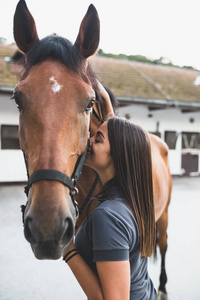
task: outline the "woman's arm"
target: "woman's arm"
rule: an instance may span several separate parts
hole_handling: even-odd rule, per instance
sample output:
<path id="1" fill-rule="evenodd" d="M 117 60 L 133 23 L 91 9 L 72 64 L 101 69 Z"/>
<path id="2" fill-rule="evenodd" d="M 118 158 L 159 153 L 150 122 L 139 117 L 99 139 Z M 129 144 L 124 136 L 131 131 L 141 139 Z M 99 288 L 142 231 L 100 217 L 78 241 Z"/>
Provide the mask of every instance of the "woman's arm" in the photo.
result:
<path id="1" fill-rule="evenodd" d="M 93 271 L 79 254 L 71 258 L 67 263 L 72 271 L 83 290 L 89 299 L 90 300 L 102 300 L 104 299 L 99 279 Z M 63 257 L 70 251 L 76 248 L 72 242 L 69 247 L 65 253 L 64 253 Z M 66 258 L 68 259 L 73 253 Z"/>
<path id="2" fill-rule="evenodd" d="M 97 269 L 102 288 L 104 297 L 103 299 L 106 300 L 129 300 L 130 298 L 130 263 L 127 259 L 127 261 L 114 261 L 96 262 Z"/>
<path id="3" fill-rule="evenodd" d="M 90 300 L 130 300 L 130 265 L 129 261 L 114 261 L 96 262 L 99 279 L 96 275 L 80 255 L 76 255 L 67 262 L 69 266 L 83 290 L 89 299 Z M 69 247 L 63 256 L 72 250 L 76 248 L 72 242 Z M 73 253 L 68 256 L 69 258 Z"/>

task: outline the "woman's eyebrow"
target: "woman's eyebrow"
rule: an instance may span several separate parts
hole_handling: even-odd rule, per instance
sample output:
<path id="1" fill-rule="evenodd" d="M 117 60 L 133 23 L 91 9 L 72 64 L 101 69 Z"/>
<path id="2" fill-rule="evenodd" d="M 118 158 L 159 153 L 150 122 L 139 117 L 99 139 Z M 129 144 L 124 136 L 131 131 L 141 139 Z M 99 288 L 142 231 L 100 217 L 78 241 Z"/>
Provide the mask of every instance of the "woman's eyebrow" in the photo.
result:
<path id="1" fill-rule="evenodd" d="M 105 140 L 105 138 L 104 134 L 100 131 L 96 131 L 98 132 L 96 133 L 98 137 L 99 135 L 102 136 Z"/>

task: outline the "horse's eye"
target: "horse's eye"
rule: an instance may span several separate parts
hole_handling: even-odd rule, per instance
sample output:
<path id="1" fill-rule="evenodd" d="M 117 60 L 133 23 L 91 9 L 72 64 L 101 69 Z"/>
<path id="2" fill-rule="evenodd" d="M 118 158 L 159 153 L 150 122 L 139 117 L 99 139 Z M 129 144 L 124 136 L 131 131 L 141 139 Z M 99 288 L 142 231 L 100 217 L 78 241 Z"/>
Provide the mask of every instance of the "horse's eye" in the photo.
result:
<path id="1" fill-rule="evenodd" d="M 92 108 L 95 102 L 95 98 L 92 98 L 87 106 L 85 110 L 86 112 L 91 111 Z"/>
<path id="2" fill-rule="evenodd" d="M 14 99 L 17 106 L 18 110 L 22 110 L 22 102 L 20 98 L 18 97 L 20 96 L 16 96 L 18 95 L 14 93 L 12 97 L 10 98 L 13 99 Z"/>

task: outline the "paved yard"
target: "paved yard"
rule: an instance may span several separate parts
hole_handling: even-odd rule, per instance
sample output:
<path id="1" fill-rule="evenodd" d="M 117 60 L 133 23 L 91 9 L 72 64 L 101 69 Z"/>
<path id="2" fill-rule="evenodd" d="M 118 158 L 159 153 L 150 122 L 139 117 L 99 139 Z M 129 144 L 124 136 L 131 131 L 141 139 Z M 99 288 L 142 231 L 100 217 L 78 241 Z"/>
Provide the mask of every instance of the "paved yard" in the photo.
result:
<path id="1" fill-rule="evenodd" d="M 87 300 L 70 271 L 68 267 L 61 259 L 57 261 L 40 261 L 35 259 L 29 245 L 23 237 L 23 228 L 21 220 L 20 205 L 25 203 L 26 199 L 23 193 L 23 186 L 19 185 L 15 186 L 0 186 L 0 293 L 0 300 L 70 300 Z M 173 178 L 173 190 L 169 216 L 168 245 L 168 249 L 166 261 L 167 267 L 168 281 L 167 288 L 169 296 L 169 300 L 200 300 L 200 234 L 200 178 Z M 160 265 L 160 257 L 158 261 L 155 265 L 151 262 L 149 264 L 149 271 L 156 287 L 158 286 L 158 281 Z"/>
<path id="2" fill-rule="evenodd" d="M 172 198 L 169 210 L 168 244 L 168 249 L 166 259 L 166 266 L 168 278 L 167 289 L 169 297 L 169 300 L 200 300 L 200 250 L 199 252 L 200 244 L 200 178 L 173 178 L 173 187 Z M 156 265 L 153 265 L 150 261 L 149 268 L 149 272 L 153 280 L 156 287 L 158 286 L 160 259 Z"/>

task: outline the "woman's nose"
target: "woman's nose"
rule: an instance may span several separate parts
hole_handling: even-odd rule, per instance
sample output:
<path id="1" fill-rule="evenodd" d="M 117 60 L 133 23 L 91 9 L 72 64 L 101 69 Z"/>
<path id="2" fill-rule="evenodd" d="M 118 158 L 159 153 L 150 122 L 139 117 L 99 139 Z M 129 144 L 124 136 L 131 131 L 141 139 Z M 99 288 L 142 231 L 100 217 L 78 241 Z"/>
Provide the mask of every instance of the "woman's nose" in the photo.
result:
<path id="1" fill-rule="evenodd" d="M 92 146 L 94 142 L 95 136 L 94 136 L 90 138 L 90 148 Z"/>

